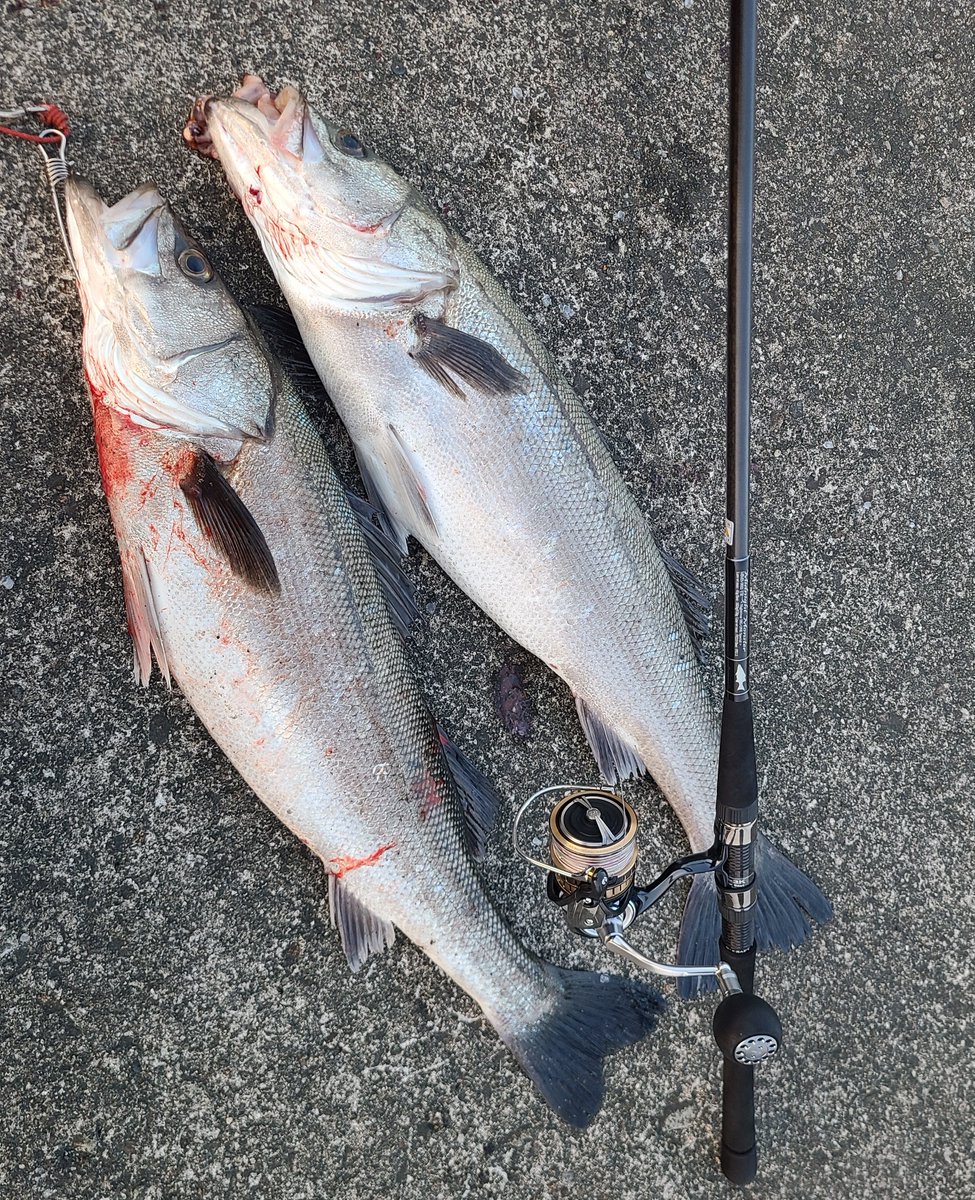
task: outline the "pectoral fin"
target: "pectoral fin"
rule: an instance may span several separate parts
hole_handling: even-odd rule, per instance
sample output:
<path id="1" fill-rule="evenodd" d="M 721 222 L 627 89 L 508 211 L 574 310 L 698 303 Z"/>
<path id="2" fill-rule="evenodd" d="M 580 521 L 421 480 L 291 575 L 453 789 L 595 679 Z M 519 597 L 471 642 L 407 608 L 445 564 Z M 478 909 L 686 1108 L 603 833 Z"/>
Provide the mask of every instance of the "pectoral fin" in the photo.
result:
<path id="1" fill-rule="evenodd" d="M 305 347 L 298 327 L 291 313 L 273 305 L 256 305 L 248 309 L 262 334 L 269 342 L 289 375 L 299 385 L 315 389 L 322 389 L 323 385 Z"/>
<path id="2" fill-rule="evenodd" d="M 434 379 L 458 398 L 465 398 L 461 382 L 489 396 L 502 396 L 516 394 L 525 384 L 525 376 L 516 369 L 488 342 L 418 312 L 413 319 L 413 328 L 419 340 L 416 348 L 410 351 L 411 357 Z"/>
<path id="3" fill-rule="evenodd" d="M 226 560 L 234 574 L 259 591 L 275 593 L 280 592 L 280 584 L 274 560 L 263 534 L 246 506 L 209 455 L 198 451 L 179 482 L 202 533 Z"/>

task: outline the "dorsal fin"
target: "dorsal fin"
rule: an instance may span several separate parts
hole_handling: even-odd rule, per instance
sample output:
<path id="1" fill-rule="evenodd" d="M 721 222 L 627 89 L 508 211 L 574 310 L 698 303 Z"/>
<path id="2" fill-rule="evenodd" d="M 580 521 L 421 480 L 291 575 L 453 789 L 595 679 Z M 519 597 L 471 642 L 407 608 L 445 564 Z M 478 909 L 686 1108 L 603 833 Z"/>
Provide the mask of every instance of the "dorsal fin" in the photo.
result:
<path id="1" fill-rule="evenodd" d="M 296 322 L 289 311 L 273 305 L 254 305 L 248 311 L 261 332 L 266 338 L 275 354 L 292 378 L 300 385 L 322 389 L 323 385 L 306 349 Z"/>
<path id="2" fill-rule="evenodd" d="M 706 665 L 708 658 L 706 641 L 710 632 L 712 608 L 703 584 L 691 571 L 665 549 L 659 547 L 661 558 L 669 573 L 685 618 L 695 652 L 699 662 Z"/>
<path id="3" fill-rule="evenodd" d="M 409 635 L 418 614 L 413 585 L 402 569 L 402 556 L 398 543 L 376 522 L 383 516 L 373 505 L 348 490 L 346 497 L 363 533 L 394 625 L 404 639 Z"/>
<path id="4" fill-rule="evenodd" d="M 453 742 L 438 724 L 437 732 L 447 764 L 457 787 L 464 815 L 469 848 L 474 859 L 481 859 L 486 851 L 487 840 L 496 823 L 501 798 L 490 781 Z"/>

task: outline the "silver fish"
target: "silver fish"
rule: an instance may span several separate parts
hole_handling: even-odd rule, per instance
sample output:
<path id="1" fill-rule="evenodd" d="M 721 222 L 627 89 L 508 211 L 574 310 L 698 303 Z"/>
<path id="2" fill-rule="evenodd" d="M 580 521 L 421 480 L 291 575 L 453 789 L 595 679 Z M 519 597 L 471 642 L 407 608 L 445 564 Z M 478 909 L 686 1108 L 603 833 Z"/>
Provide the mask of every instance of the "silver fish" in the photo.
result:
<path id="1" fill-rule="evenodd" d="M 412 534 L 495 623 L 567 681 L 603 777 L 612 783 L 649 771 L 675 810 L 695 852 L 712 844 L 719 722 L 670 568 L 581 403 L 521 312 L 460 237 L 447 228 L 412 186 L 367 150 L 353 133 L 327 122 L 291 85 L 274 94 L 256 76 L 247 76 L 231 98 L 199 98 L 183 134 L 192 147 L 218 160 L 260 239 L 309 352 L 354 442 L 364 480 L 403 547 Z M 763 838 L 759 852 L 763 897 L 757 933 L 762 946 L 798 944 L 831 909 L 819 890 Z M 712 876 L 700 876 L 691 889 L 680 938 L 679 955 L 685 963 L 713 955 L 719 920 Z M 685 572 L 678 584 L 693 604 L 693 586 Z"/>
<path id="2" fill-rule="evenodd" d="M 567 1121 L 584 1126 L 601 1106 L 602 1056 L 643 1036 L 653 1025 L 656 998 L 636 982 L 558 969 L 529 954 L 501 919 L 482 887 L 470 857 L 481 850 L 498 797 L 441 733 L 425 707 L 384 599 L 372 557 L 377 553 L 399 617 L 409 615 L 396 550 L 360 517 L 341 486 L 299 396 L 193 240 L 151 184 L 108 207 L 85 181 L 72 177 L 66 187 L 67 220 L 84 310 L 83 353 L 103 482 L 120 548 L 125 600 L 138 680 L 147 683 L 154 658 L 166 680 L 173 678 L 225 754 L 264 803 L 321 858 L 328 873 L 331 913 L 352 969 L 392 943 L 396 926 L 474 998 L 553 1108 Z"/>

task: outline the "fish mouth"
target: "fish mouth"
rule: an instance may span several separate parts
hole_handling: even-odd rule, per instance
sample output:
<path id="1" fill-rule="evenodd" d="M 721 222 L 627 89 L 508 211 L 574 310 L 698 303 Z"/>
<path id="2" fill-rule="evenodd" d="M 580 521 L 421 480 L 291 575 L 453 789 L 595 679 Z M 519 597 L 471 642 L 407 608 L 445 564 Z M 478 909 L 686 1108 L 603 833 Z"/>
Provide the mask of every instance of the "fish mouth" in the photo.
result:
<path id="1" fill-rule="evenodd" d="M 250 217 L 266 229 L 281 248 L 282 258 L 292 258 L 296 249 L 292 242 L 308 247 L 312 245 L 306 231 L 300 231 L 292 214 L 303 205 L 337 226 L 368 236 L 386 237 L 406 208 L 406 200 L 391 208 L 357 214 L 346 205 L 330 203 L 328 180 L 339 177 L 347 156 L 335 149 L 335 139 L 342 131 L 313 111 L 299 90 L 289 84 L 274 92 L 258 75 L 245 74 L 239 87 L 229 96 L 202 95 L 195 101 L 182 135 L 189 146 L 203 156 L 219 161 L 231 186 Z M 325 169 L 320 176 L 313 169 L 321 165 Z"/>
<path id="2" fill-rule="evenodd" d="M 183 138 L 191 148 L 205 157 L 216 159 L 226 158 L 223 150 L 235 147 L 242 151 L 249 140 L 257 139 L 276 151 L 284 152 L 299 161 L 319 161 L 324 152 L 312 122 L 306 100 L 294 86 L 288 84 L 276 91 L 271 90 L 258 75 L 246 74 L 238 88 L 228 97 L 218 97 L 208 94 L 197 97 L 183 131 Z"/>
<path id="3" fill-rule="evenodd" d="M 66 217 L 72 252 L 79 269 L 79 278 L 83 288 L 88 288 L 125 268 L 151 275 L 160 275 L 159 220 L 168 207 L 154 183 L 149 181 L 109 206 L 85 178 L 71 175 L 65 185 Z"/>

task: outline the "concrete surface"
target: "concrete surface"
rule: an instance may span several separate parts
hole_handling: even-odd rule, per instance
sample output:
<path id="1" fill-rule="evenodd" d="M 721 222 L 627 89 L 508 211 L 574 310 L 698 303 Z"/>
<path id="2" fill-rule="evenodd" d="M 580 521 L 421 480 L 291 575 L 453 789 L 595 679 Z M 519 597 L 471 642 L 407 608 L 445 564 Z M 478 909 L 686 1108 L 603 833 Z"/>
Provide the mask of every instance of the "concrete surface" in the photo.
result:
<path id="1" fill-rule="evenodd" d="M 697 1198 L 724 1194 L 715 1164 L 718 1064 L 708 1034 L 712 1004 L 673 1005 L 655 1037 L 610 1065 L 607 1109 L 586 1135 L 570 1135 L 545 1111 L 470 1001 L 406 943 L 352 980 L 328 924 L 322 869 L 252 798 L 175 693 L 132 685 L 115 546 L 100 488 L 78 358 L 80 321 L 33 148 L 0 140 L 3 587 L 2 912 L 1 1195 L 20 1198 L 337 1197 Z M 762 1198 L 975 1196 L 973 1171 L 972 614 L 973 39 L 967 6 L 820 4 L 763 3 L 756 395 L 756 682 L 767 827 L 835 900 L 836 922 L 800 953 L 762 961 L 762 985 L 787 1022 L 788 1046 L 761 1078 Z M 75 119 L 75 164 L 113 197 L 154 176 L 245 301 L 275 298 L 255 241 L 215 169 L 184 152 L 178 133 L 193 94 L 229 87 L 245 67 L 296 81 L 424 186 L 518 297 L 585 396 L 655 524 L 717 592 L 722 440 L 723 6 L 713 0 L 518 4 L 265 0 L 260 6 L 26 1 L 0 14 L 6 100 L 57 99 Z M 497 779 L 509 801 L 489 866 L 507 912 L 542 914 L 527 940 L 561 962 L 592 963 L 544 907 L 537 880 L 509 860 L 510 805 L 539 783 L 593 775 L 565 690 L 536 665 L 529 672 L 539 732 L 526 748 L 501 735 L 490 692 L 506 641 L 417 553 L 411 566 L 429 610 L 418 640 L 420 669 L 442 719 Z M 646 869 L 684 848 L 650 785 L 632 789 L 646 818 Z M 668 948 L 677 929 L 674 905 L 643 936 Z"/>

